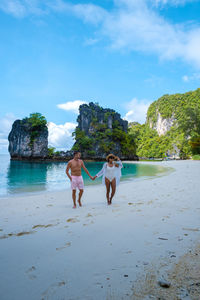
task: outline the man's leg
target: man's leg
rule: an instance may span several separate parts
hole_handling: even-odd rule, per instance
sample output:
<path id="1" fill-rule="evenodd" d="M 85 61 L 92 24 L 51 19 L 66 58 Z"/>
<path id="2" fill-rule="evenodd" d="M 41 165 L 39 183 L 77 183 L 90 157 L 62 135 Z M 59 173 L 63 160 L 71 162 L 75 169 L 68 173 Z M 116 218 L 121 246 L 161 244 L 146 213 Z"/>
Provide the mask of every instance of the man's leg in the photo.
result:
<path id="1" fill-rule="evenodd" d="M 76 208 L 76 189 L 73 189 L 72 192 L 72 197 L 74 205 L 73 208 Z"/>
<path id="2" fill-rule="evenodd" d="M 110 181 L 105 177 L 106 191 L 106 195 L 108 206 L 110 203 L 109 197 L 110 191 Z"/>
<path id="3" fill-rule="evenodd" d="M 110 200 L 110 204 L 112 204 L 112 198 L 114 197 L 116 190 L 116 179 L 114 178 L 111 183 L 112 192 L 111 195 Z"/>
<path id="4" fill-rule="evenodd" d="M 83 189 L 80 189 L 79 192 L 79 196 L 78 200 L 79 206 L 82 206 L 81 199 L 81 198 L 83 194 Z"/>

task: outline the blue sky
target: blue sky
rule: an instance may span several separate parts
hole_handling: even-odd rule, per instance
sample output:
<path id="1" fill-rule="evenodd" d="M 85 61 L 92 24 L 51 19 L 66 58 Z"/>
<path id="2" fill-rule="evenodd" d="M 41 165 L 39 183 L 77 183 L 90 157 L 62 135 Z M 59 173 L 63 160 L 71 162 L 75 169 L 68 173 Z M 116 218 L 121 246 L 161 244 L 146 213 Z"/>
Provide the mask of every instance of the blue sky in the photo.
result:
<path id="1" fill-rule="evenodd" d="M 59 149 L 70 149 L 72 142 L 71 133 L 76 126 L 77 108 L 80 103 L 94 101 L 105 107 L 109 107 L 119 112 L 121 116 L 131 121 L 137 121 L 144 123 L 147 109 L 150 103 L 164 94 L 181 93 L 200 87 L 200 0 L 113 0 L 90 1 L 82 0 L 77 1 L 57 0 L 0 0 L 0 7 L 0 101 L 1 105 L 0 116 L 0 153 L 7 153 L 7 137 L 14 120 L 23 118 L 33 112 L 40 112 L 45 115 L 49 124 L 49 144 Z"/>

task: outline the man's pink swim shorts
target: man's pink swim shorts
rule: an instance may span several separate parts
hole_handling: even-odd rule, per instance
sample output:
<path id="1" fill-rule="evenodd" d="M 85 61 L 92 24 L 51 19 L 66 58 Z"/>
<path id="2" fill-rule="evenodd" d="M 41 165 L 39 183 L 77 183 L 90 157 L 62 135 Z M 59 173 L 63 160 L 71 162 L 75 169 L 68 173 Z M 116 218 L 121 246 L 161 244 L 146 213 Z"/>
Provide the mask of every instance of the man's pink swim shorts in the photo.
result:
<path id="1" fill-rule="evenodd" d="M 84 189 L 84 185 L 83 178 L 82 176 L 71 176 L 72 178 L 71 184 L 71 188 L 72 190 L 76 190 L 77 187 L 80 191 L 80 189 Z"/>

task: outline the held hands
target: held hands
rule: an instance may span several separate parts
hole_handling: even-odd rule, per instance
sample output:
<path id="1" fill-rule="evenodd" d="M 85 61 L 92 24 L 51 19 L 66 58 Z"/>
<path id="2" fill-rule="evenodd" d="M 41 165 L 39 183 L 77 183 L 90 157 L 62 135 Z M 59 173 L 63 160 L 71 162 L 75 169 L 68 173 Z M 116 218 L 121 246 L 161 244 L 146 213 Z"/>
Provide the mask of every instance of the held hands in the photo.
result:
<path id="1" fill-rule="evenodd" d="M 97 176 L 95 176 L 90 178 L 94 181 L 95 180 Z"/>

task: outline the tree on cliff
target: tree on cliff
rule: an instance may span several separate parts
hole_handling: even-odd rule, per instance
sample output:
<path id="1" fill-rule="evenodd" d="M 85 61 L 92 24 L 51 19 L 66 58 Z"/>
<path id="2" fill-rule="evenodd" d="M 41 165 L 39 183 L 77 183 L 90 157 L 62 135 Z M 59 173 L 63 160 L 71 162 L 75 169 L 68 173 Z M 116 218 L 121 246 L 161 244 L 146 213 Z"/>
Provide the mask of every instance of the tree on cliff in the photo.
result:
<path id="1" fill-rule="evenodd" d="M 23 119 L 24 120 L 31 124 L 32 127 L 35 128 L 42 128 L 46 126 L 47 125 L 47 121 L 45 117 L 40 113 L 31 113 L 30 116 Z"/>
<path id="2" fill-rule="evenodd" d="M 32 147 L 36 137 L 39 136 L 40 132 L 46 127 L 47 123 L 47 121 L 45 117 L 40 113 L 39 113 L 35 112 L 37 113 L 31 113 L 29 117 L 25 117 L 21 122 L 28 122 L 26 123 L 30 124 L 30 141 L 29 145 Z"/>

